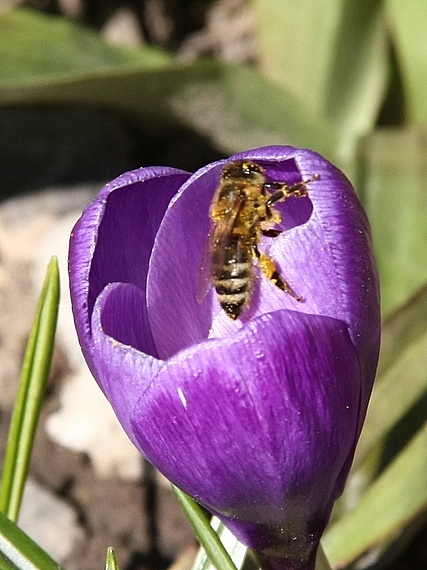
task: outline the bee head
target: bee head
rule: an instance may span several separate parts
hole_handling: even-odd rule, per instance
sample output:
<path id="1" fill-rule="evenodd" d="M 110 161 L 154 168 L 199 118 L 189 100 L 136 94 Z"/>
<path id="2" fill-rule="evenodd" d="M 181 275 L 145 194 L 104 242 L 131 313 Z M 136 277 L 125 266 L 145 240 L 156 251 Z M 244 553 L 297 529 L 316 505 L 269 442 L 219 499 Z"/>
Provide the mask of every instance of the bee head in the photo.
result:
<path id="1" fill-rule="evenodd" d="M 257 184 L 261 184 L 265 182 L 265 171 L 261 166 L 249 160 L 241 160 L 235 161 L 229 163 L 224 166 L 221 175 L 221 179 L 225 181 L 235 180 L 238 181 L 246 180 Z"/>

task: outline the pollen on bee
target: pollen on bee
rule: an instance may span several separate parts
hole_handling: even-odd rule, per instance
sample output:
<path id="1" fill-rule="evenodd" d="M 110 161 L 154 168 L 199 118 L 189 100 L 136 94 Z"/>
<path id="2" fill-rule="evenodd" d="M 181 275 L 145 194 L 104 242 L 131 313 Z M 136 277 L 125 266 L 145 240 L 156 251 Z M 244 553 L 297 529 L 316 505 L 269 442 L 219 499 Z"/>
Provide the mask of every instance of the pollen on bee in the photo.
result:
<path id="1" fill-rule="evenodd" d="M 263 274 L 276 286 L 299 302 L 304 299 L 295 293 L 289 283 L 279 274 L 275 262 L 259 249 L 263 235 L 274 238 L 282 232 L 274 228 L 282 221 L 279 211 L 275 209 L 275 204 L 293 197 L 297 198 L 306 196 L 308 192 L 307 183 L 320 177 L 316 174 L 311 178 L 289 186 L 283 182 L 267 182 L 266 173 L 263 167 L 248 159 L 229 162 L 223 167 L 210 209 L 211 227 L 202 263 L 196 297 L 199 302 L 203 300 L 207 284 L 215 287 L 221 307 L 232 320 L 236 320 L 250 305 L 254 289 L 255 277 L 253 262 L 255 257 Z"/>

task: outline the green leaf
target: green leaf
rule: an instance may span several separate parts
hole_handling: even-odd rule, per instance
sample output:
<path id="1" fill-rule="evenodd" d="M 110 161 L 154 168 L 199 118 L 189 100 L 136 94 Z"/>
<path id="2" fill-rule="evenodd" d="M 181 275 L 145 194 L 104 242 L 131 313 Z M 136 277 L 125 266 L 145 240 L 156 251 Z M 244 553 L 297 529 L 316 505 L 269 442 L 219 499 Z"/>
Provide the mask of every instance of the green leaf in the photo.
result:
<path id="1" fill-rule="evenodd" d="M 45 15 L 27 10 L 11 10 L 0 12 L 0 80 L 6 83 L 20 80 L 47 79 L 54 75 L 71 76 L 77 72 L 87 74 L 109 68 L 137 65 L 148 68 L 165 64 L 172 59 L 164 53 L 150 48 L 131 49 L 108 44 L 96 33 L 64 18 Z"/>
<path id="2" fill-rule="evenodd" d="M 427 326 L 427 282 L 406 303 L 393 313 L 384 321 L 382 329 L 380 356 L 377 375 L 381 376 L 393 365 L 407 348 L 426 334 Z"/>
<path id="3" fill-rule="evenodd" d="M 362 200 L 366 209 L 372 228 L 373 240 L 381 281 L 382 301 L 382 312 L 385 317 L 402 304 L 420 287 L 427 281 L 427 233 L 426 196 L 427 165 L 425 141 L 427 136 L 427 131 L 413 129 L 404 130 L 394 129 L 384 129 L 377 131 L 362 141 L 360 151 L 364 180 L 360 187 Z"/>
<path id="4" fill-rule="evenodd" d="M 259 146 L 275 144 L 290 144 L 295 146 L 313 148 L 331 158 L 335 156 L 338 144 L 335 133 L 329 125 L 286 90 L 268 81 L 256 70 L 244 66 L 220 64 L 215 65 L 218 73 L 213 81 L 197 81 L 192 86 L 187 80 L 182 89 L 177 90 L 173 100 L 173 106 L 185 122 L 199 131 L 211 137 L 222 148 L 231 152 Z M 198 66 L 194 67 L 196 78 Z"/>
<path id="5" fill-rule="evenodd" d="M 317 553 L 316 559 L 315 570 L 331 570 L 331 566 L 328 560 L 324 551 L 322 543 L 321 545 L 320 543 Z"/>
<path id="6" fill-rule="evenodd" d="M 159 132 L 172 126 L 185 125 L 212 139 L 218 147 L 228 153 L 269 144 L 292 144 L 297 146 L 314 148 L 333 160 L 339 148 L 339 142 L 333 129 L 312 110 L 289 91 L 269 82 L 255 69 L 212 61 L 199 62 L 189 65 L 179 64 L 160 52 L 144 48 L 129 50 L 109 45 L 94 33 L 59 18 L 48 17 L 26 11 L 17 10 L 0 14 L 0 105 L 87 105 L 112 110 L 132 118 L 145 128 L 152 128 Z"/>
<path id="7" fill-rule="evenodd" d="M 314 148 L 333 160 L 338 144 L 334 132 L 326 123 L 310 112 L 286 91 L 268 82 L 255 70 L 235 65 L 229 65 L 210 61 L 187 65 L 172 65 L 153 70 L 118 67 L 105 69 L 98 73 L 89 75 L 84 73 L 70 77 L 41 78 L 0 85 L 0 104 L 7 105 L 31 104 L 90 105 L 111 109 L 132 117 L 145 127 L 154 128 L 157 132 L 178 125 L 186 125 L 213 140 L 219 148 L 228 153 L 269 144 L 286 144 Z"/>
<path id="8" fill-rule="evenodd" d="M 113 547 L 108 547 L 107 552 L 106 559 L 106 563 L 105 570 L 120 570 L 116 559 L 115 552 Z"/>
<path id="9" fill-rule="evenodd" d="M 57 563 L 21 530 L 0 511 L 0 566 L 1 570 L 63 570 L 61 566 Z"/>
<path id="10" fill-rule="evenodd" d="M 331 122 L 339 130 L 341 158 L 352 156 L 357 138 L 371 129 L 375 123 L 386 89 L 388 69 L 388 60 L 386 30 L 380 2 L 376 0 L 302 0 L 298 2 L 278 2 L 274 0 L 255 0 L 258 21 L 261 67 L 267 76 L 283 85 L 303 103 Z"/>
<path id="11" fill-rule="evenodd" d="M 218 536 L 211 526 L 201 507 L 192 499 L 175 486 L 172 486 L 175 493 L 180 503 L 183 508 L 188 519 L 195 532 L 198 539 L 205 550 L 216 570 L 237 570 L 235 565 L 229 554 L 220 541 Z"/>
<path id="12" fill-rule="evenodd" d="M 378 372 L 369 406 L 368 412 L 358 445 L 353 466 L 353 470 L 357 468 L 373 448 L 380 443 L 389 431 L 409 410 L 427 390 L 427 284 L 406 304 L 384 322 Z"/>
<path id="13" fill-rule="evenodd" d="M 247 547 L 240 543 L 237 539 L 217 517 L 212 517 L 210 524 L 213 529 L 229 554 L 235 566 L 239 569 L 243 567 L 245 560 L 247 551 Z M 212 563 L 204 548 L 200 548 L 192 569 L 193 570 L 212 570 L 216 567 Z"/>
<path id="14" fill-rule="evenodd" d="M 59 277 L 57 261 L 54 257 L 49 264 L 46 277 L 26 350 L 17 398 L 14 409 L 8 438 L 6 454 L 3 468 L 2 481 L 0 493 L 0 509 L 13 521 L 17 520 L 32 450 L 38 420 L 49 372 L 53 350 L 59 299 Z"/>
<path id="15" fill-rule="evenodd" d="M 369 488 L 353 511 L 329 528 L 326 532 L 322 541 L 325 552 L 333 567 L 345 567 L 369 549 L 388 541 L 397 534 L 427 507 L 427 423 L 416 435 L 399 455 Z"/>
<path id="16" fill-rule="evenodd" d="M 385 0 L 389 25 L 396 49 L 404 84 L 404 90 L 406 98 L 408 119 L 411 122 L 427 124 L 427 37 L 426 33 L 427 13 L 427 3 L 423 0 Z"/>

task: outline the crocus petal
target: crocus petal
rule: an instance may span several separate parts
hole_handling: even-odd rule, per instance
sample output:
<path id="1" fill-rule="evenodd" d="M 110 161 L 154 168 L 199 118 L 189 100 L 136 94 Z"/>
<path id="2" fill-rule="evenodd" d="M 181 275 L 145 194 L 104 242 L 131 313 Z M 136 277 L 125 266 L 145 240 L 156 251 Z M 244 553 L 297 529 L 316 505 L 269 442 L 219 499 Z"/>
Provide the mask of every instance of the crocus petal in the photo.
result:
<path id="1" fill-rule="evenodd" d="M 226 336 L 234 333 L 244 322 L 265 313 L 287 308 L 301 312 L 329 316 L 346 322 L 364 372 L 362 391 L 363 410 L 366 408 L 375 373 L 379 342 L 379 288 L 367 218 L 350 183 L 343 174 L 316 152 L 285 147 L 266 147 L 235 155 L 228 160 L 249 158 L 263 165 L 270 179 L 291 184 L 297 180 L 295 170 L 303 180 L 318 174 L 320 179 L 309 183 L 309 198 L 290 198 L 282 206 L 282 215 L 294 211 L 301 204 L 303 212 L 296 225 L 276 238 L 265 239 L 267 249 L 288 281 L 304 300 L 301 304 L 282 292 L 265 278 L 260 279 L 250 310 L 233 324 L 221 309 L 214 293 L 201 305 L 197 302 L 195 289 L 209 227 L 209 208 L 224 160 L 213 163 L 195 173 L 183 186 L 171 203 L 161 223 L 153 249 L 147 292 L 151 328 L 160 357 L 166 358 L 208 336 Z M 175 283 L 165 296 L 161 285 L 167 282 Z M 309 201 L 311 214 L 307 221 L 306 214 Z"/>
<path id="2" fill-rule="evenodd" d="M 173 482 L 229 523 L 238 536 L 254 548 L 270 553 L 283 552 L 283 542 L 289 542 L 294 552 L 305 544 L 307 557 L 311 551 L 313 528 L 319 529 L 319 519 L 326 525 L 327 515 L 336 496 L 336 484 L 355 438 L 359 414 L 360 368 L 345 323 L 332 318 L 287 311 L 281 311 L 253 320 L 231 338 L 212 340 L 178 353 L 160 369 L 134 409 L 132 423 L 135 437 L 144 453 Z"/>
<path id="3" fill-rule="evenodd" d="M 96 299 L 107 284 L 114 282 L 126 282 L 136 284 L 144 293 L 149 257 L 154 239 L 168 203 L 189 174 L 172 168 L 155 167 L 138 169 L 122 175 L 105 186 L 90 206 L 86 209 L 74 228 L 71 238 L 69 263 L 71 295 L 76 326 L 83 352 L 93 373 L 97 377 L 93 362 L 94 350 L 90 324 L 92 312 Z M 155 350 L 147 320 L 147 314 L 145 306 L 143 310 L 144 334 L 144 351 L 152 354 Z"/>
<path id="4" fill-rule="evenodd" d="M 124 429 L 134 444 L 138 447 L 130 422 L 132 411 L 151 380 L 163 364 L 163 362 L 135 348 L 143 341 L 144 327 L 139 329 L 138 325 L 143 325 L 143 316 L 145 304 L 144 297 L 141 290 L 136 285 L 125 283 L 114 283 L 108 285 L 98 297 L 92 315 L 92 323 L 93 361 L 96 372 L 96 378 L 107 398 L 112 404 L 115 412 Z M 125 320 L 122 315 L 127 315 Z"/>
<path id="5" fill-rule="evenodd" d="M 259 247 L 270 256 L 304 302 L 298 302 L 260 275 L 250 307 L 236 322 L 227 317 L 212 290 L 202 300 L 196 291 L 210 226 L 209 209 L 224 161 L 210 164 L 193 175 L 167 168 L 148 168 L 130 172 L 107 185 L 75 226 L 70 245 L 70 282 L 76 325 L 82 348 L 94 375 L 132 441 L 171 480 L 218 516 L 248 545 L 261 553 L 263 568 L 273 570 L 280 568 L 312 569 L 319 539 L 347 475 L 367 406 L 378 357 L 380 323 L 378 282 L 367 219 L 350 183 L 339 171 L 315 152 L 287 147 L 266 147 L 239 154 L 228 160 L 248 158 L 264 166 L 269 181 L 291 184 L 310 178 L 308 196 L 278 203 L 283 233 L 276 238 L 265 238 Z"/>

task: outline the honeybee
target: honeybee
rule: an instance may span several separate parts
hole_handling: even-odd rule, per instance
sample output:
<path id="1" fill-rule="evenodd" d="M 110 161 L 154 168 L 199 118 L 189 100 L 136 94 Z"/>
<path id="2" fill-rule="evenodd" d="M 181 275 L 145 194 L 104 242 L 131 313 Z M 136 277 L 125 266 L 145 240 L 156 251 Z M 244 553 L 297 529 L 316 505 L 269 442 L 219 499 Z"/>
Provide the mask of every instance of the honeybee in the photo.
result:
<path id="1" fill-rule="evenodd" d="M 264 168 L 255 162 L 246 159 L 229 162 L 223 167 L 210 210 L 210 216 L 212 225 L 205 251 L 209 251 L 210 259 L 202 261 L 202 272 L 206 273 L 206 267 L 210 267 L 209 280 L 216 290 L 221 307 L 232 320 L 236 320 L 249 305 L 253 292 L 255 277 L 252 259 L 256 259 L 263 274 L 276 286 L 299 302 L 303 300 L 277 270 L 275 262 L 258 248 L 263 236 L 276 237 L 282 232 L 274 227 L 282 221 L 279 211 L 274 207 L 275 203 L 283 201 L 290 197 L 305 197 L 308 192 L 306 184 L 320 177 L 316 175 L 309 179 L 292 185 L 278 182 L 268 182 Z M 198 292 L 199 302 L 205 294 Z"/>

